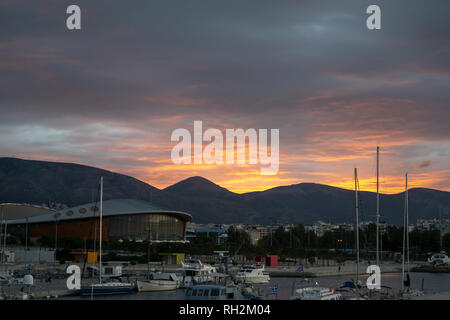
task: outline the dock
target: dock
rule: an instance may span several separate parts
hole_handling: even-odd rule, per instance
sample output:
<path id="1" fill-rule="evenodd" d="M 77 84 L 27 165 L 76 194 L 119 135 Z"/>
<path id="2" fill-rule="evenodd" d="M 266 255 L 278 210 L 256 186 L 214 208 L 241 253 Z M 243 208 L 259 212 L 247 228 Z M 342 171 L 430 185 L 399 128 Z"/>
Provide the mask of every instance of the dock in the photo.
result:
<path id="1" fill-rule="evenodd" d="M 273 268 L 267 267 L 265 271 L 268 271 L 270 277 L 294 277 L 303 278 L 318 277 L 341 276 L 351 276 L 356 275 L 356 264 L 351 262 L 352 263 L 347 263 L 339 269 L 337 266 L 328 266 L 306 267 L 303 272 L 296 272 L 296 267 L 279 267 Z M 380 265 L 381 273 L 397 273 L 401 272 L 401 265 L 394 263 L 387 263 Z M 360 264 L 359 270 L 359 274 L 365 274 L 367 266 L 367 264 Z"/>
<path id="2" fill-rule="evenodd" d="M 418 272 L 437 273 L 450 273 L 450 267 L 448 266 L 434 266 L 427 264 L 429 265 L 421 265 L 411 268 L 411 272 Z"/>
<path id="3" fill-rule="evenodd" d="M 450 300 L 450 291 L 446 292 L 445 292 L 430 294 L 425 294 L 425 295 L 412 298 L 410 299 L 413 300 Z"/>

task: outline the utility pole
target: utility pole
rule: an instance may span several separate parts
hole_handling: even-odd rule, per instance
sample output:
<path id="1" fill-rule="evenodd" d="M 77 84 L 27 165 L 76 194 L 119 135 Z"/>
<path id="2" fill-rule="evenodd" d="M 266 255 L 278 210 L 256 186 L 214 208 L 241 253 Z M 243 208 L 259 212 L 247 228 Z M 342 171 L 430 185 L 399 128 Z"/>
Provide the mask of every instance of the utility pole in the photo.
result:
<path id="1" fill-rule="evenodd" d="M 56 259 L 57 243 L 58 234 L 58 230 L 57 217 L 55 213 L 55 259 Z"/>
<path id="2" fill-rule="evenodd" d="M 292 250 L 292 228 L 290 228 L 290 247 Z"/>
<path id="3" fill-rule="evenodd" d="M 272 247 L 272 226 L 270 226 L 270 247 Z"/>
<path id="4" fill-rule="evenodd" d="M 148 235 L 148 240 L 147 257 L 147 261 L 148 259 L 147 266 L 147 276 L 149 279 L 150 275 L 150 257 L 151 249 L 150 251 L 152 240 L 151 235 L 150 230 L 151 232 L 150 226 L 147 227 Z"/>
<path id="5" fill-rule="evenodd" d="M 25 240 L 26 250 L 28 250 L 28 217 L 26 218 L 25 235 Z"/>

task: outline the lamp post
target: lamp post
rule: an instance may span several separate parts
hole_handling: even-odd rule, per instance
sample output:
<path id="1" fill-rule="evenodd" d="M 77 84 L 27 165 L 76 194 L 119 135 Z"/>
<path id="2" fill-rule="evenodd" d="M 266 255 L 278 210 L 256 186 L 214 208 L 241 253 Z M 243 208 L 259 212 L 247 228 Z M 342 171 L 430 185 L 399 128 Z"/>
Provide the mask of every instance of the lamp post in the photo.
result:
<path id="1" fill-rule="evenodd" d="M 55 260 L 57 259 L 56 254 L 57 256 L 57 247 L 58 231 L 58 218 L 61 214 L 59 213 L 55 213 L 54 217 L 55 219 Z"/>
<path id="2" fill-rule="evenodd" d="M 151 240 L 152 242 L 151 236 L 151 232 L 150 234 L 151 229 L 149 225 L 145 230 L 148 232 L 148 240 L 147 257 L 147 277 L 149 277 L 150 273 L 150 256 Z"/>

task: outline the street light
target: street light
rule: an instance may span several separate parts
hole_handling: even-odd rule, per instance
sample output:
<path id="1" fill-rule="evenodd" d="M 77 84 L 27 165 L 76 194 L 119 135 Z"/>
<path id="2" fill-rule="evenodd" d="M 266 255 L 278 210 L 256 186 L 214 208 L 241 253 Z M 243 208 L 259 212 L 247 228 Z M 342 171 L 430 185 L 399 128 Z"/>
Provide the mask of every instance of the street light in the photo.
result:
<path id="1" fill-rule="evenodd" d="M 151 230 L 150 226 L 146 226 L 148 227 L 145 229 L 148 233 L 148 242 L 147 259 L 147 277 L 149 277 L 150 271 L 150 248 L 152 240 L 151 234 L 150 232 Z"/>
<path id="2" fill-rule="evenodd" d="M 58 236 L 57 231 L 58 233 L 58 219 L 57 221 L 58 217 L 62 214 L 58 213 L 55 213 L 54 217 L 55 219 L 55 260 L 56 260 L 57 244 L 57 240 Z"/>

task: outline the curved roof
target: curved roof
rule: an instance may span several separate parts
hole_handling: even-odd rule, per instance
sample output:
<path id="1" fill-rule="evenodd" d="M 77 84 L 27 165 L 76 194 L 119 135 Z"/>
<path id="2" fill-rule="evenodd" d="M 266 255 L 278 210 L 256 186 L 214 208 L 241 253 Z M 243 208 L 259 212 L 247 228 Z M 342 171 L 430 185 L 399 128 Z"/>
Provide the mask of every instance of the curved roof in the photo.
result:
<path id="1" fill-rule="evenodd" d="M 130 215 L 152 213 L 163 213 L 174 216 L 184 221 L 190 221 L 193 217 L 189 214 L 181 211 L 165 210 L 158 207 L 148 202 L 142 200 L 128 199 L 115 199 L 103 201 L 103 217 L 122 215 Z M 99 216 L 99 203 L 90 203 L 61 210 L 28 218 L 28 223 L 61 221 L 79 219 L 91 218 Z M 25 223 L 26 219 L 15 219 L 7 222 L 13 224 Z"/>
<path id="2" fill-rule="evenodd" d="M 14 220 L 21 219 L 25 221 L 26 218 L 31 218 L 31 217 L 43 215 L 55 212 L 55 210 L 46 207 L 35 205 L 20 203 L 0 203 L 0 220 Z"/>

